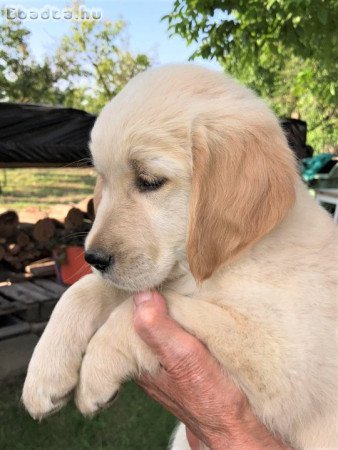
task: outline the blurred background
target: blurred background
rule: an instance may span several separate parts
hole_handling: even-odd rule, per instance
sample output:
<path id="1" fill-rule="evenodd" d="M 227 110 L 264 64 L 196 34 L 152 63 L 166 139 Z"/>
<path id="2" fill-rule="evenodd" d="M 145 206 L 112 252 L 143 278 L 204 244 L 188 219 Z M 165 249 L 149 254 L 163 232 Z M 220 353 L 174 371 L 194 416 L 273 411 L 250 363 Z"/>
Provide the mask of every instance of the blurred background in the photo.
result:
<path id="1" fill-rule="evenodd" d="M 20 391 L 27 362 L 56 302 L 67 287 L 90 270 L 84 262 L 82 252 L 83 241 L 94 218 L 92 195 L 95 178 L 88 149 L 88 138 L 96 116 L 104 105 L 120 91 L 130 78 L 147 68 L 169 63 L 194 62 L 216 70 L 228 72 L 263 97 L 277 114 L 298 160 L 300 173 L 312 194 L 332 213 L 334 221 L 338 222 L 338 132 L 337 124 L 338 10 L 337 0 L 128 0 L 120 1 L 96 0 L 81 2 L 27 0 L 19 3 L 1 4 L 0 33 L 0 391 L 0 450 L 61 449 L 165 449 L 176 420 L 144 395 L 136 385 L 129 383 L 114 407 L 91 420 L 83 419 L 72 405 L 40 423 L 36 423 L 24 412 L 20 402 Z"/>

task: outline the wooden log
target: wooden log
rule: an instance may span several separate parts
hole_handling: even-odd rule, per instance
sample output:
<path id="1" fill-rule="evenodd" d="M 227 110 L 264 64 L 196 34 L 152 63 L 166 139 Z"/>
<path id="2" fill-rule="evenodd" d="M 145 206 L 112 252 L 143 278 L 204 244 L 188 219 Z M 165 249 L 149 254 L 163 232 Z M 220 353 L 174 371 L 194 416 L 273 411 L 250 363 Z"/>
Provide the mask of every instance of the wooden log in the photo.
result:
<path id="1" fill-rule="evenodd" d="M 30 238 L 26 232 L 20 231 L 17 236 L 16 239 L 17 244 L 22 248 L 27 246 L 31 241 Z"/>
<path id="2" fill-rule="evenodd" d="M 8 250 L 11 254 L 11 255 L 15 256 L 19 254 L 21 249 L 21 246 L 19 244 L 15 243 L 12 243 L 8 245 Z"/>
<path id="3" fill-rule="evenodd" d="M 12 272 L 12 273 L 8 275 L 7 280 L 9 283 L 10 286 L 13 283 L 18 283 L 29 280 L 34 277 L 32 276 L 34 275 L 21 272 Z M 0 288 L 2 286 L 1 282 L 0 284 Z"/>
<path id="4" fill-rule="evenodd" d="M 48 218 L 46 218 L 38 221 L 35 225 L 33 229 L 33 236 L 36 241 L 41 244 L 45 244 L 49 243 L 50 239 L 54 237 L 56 228 L 53 220 Z"/>
<path id="5" fill-rule="evenodd" d="M 19 260 L 24 263 L 29 262 L 31 260 L 32 254 L 33 253 L 23 250 L 18 254 L 18 256 Z"/>
<path id="6" fill-rule="evenodd" d="M 93 198 L 92 198 L 88 201 L 87 206 L 87 214 L 88 218 L 92 221 L 94 221 L 95 217 L 94 202 Z"/>
<path id="7" fill-rule="evenodd" d="M 66 217 L 64 222 L 65 224 L 65 228 L 69 230 L 70 229 L 81 229 L 84 223 L 84 213 L 78 208 L 73 207 L 68 213 Z"/>
<path id="8" fill-rule="evenodd" d="M 34 251 L 35 250 L 28 251 L 25 249 L 26 250 L 19 251 L 21 252 L 17 255 L 20 260 L 26 264 L 30 263 L 40 256 L 40 252 L 36 250 Z"/>
<path id="9" fill-rule="evenodd" d="M 31 251 L 35 249 L 36 248 L 36 244 L 32 241 L 31 241 L 26 245 L 25 250 L 27 251 Z"/>
<path id="10" fill-rule="evenodd" d="M 22 268 L 22 264 L 18 256 L 16 256 L 12 255 L 8 252 L 7 251 L 3 259 L 5 261 L 15 270 L 21 270 Z"/>
<path id="11" fill-rule="evenodd" d="M 56 268 L 55 261 L 49 258 L 45 258 L 45 259 L 38 261 L 36 261 L 30 264 L 25 267 L 25 271 L 34 275 L 37 276 L 43 277 L 48 276 L 55 276 L 56 272 Z"/>
<path id="12" fill-rule="evenodd" d="M 19 220 L 18 216 L 16 212 L 11 210 L 4 213 L 0 214 L 0 237 L 3 238 L 8 238 L 14 236 L 18 228 Z"/>

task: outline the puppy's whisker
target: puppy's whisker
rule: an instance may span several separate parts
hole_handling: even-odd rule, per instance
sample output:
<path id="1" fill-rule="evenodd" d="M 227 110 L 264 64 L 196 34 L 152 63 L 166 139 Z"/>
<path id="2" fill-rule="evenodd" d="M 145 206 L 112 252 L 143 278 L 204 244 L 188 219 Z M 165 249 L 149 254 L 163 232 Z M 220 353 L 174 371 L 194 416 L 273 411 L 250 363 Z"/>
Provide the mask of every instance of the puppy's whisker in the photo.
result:
<path id="1" fill-rule="evenodd" d="M 61 238 L 63 239 L 67 239 L 76 237 L 87 236 L 88 232 L 77 232 L 75 233 L 71 233 L 66 235 Z"/>

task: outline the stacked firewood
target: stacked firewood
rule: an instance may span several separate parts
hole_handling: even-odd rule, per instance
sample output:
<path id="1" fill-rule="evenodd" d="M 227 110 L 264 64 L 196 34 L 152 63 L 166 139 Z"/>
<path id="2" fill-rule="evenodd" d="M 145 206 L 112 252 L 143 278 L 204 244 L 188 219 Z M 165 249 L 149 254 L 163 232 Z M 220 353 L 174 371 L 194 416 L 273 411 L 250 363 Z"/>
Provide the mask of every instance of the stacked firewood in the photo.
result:
<path id="1" fill-rule="evenodd" d="M 63 222 L 57 220 L 52 218 L 46 218 L 39 220 L 34 224 L 26 223 L 20 223 L 19 218 L 16 212 L 11 210 L 4 213 L 0 214 L 0 264 L 9 270 L 20 271 L 24 271 L 27 266 L 33 262 L 43 258 L 52 257 L 55 251 L 62 246 L 73 245 L 82 245 L 94 218 L 93 202 L 90 198 L 85 204 L 81 203 L 82 210 L 76 207 L 71 207 L 68 212 Z"/>

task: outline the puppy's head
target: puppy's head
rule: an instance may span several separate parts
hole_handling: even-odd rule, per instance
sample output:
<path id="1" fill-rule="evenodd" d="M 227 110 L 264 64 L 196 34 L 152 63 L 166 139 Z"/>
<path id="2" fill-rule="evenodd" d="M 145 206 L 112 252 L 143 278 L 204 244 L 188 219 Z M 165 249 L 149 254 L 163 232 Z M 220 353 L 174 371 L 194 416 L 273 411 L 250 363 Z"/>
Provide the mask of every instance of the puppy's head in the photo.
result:
<path id="1" fill-rule="evenodd" d="M 294 203 L 295 164 L 277 120 L 267 107 L 248 90 L 223 75 L 194 66 L 168 66 L 138 75 L 103 109 L 93 129 L 91 147 L 94 163 L 98 173 L 98 181 L 95 198 L 97 212 L 95 221 L 86 243 L 87 259 L 103 276 L 121 288 L 134 291 L 157 286 L 171 275 L 180 263 L 188 261 L 192 273 L 199 282 L 207 278 L 220 266 L 231 261 L 275 227 L 281 222 Z"/>

